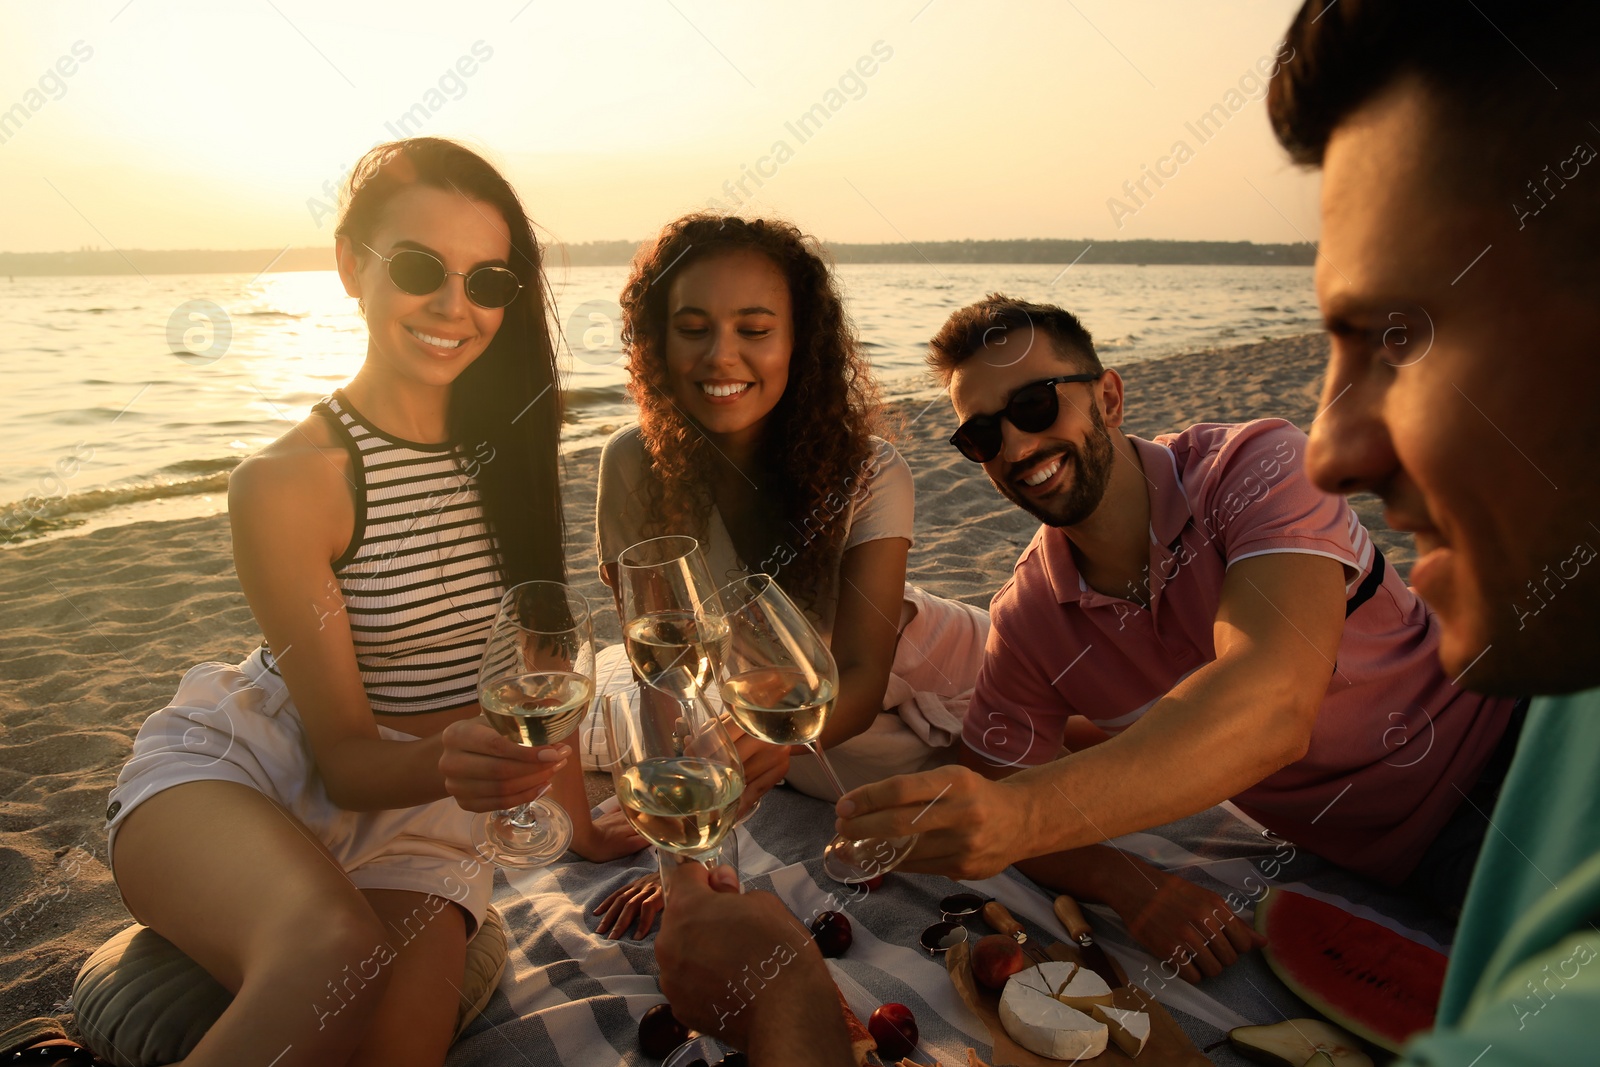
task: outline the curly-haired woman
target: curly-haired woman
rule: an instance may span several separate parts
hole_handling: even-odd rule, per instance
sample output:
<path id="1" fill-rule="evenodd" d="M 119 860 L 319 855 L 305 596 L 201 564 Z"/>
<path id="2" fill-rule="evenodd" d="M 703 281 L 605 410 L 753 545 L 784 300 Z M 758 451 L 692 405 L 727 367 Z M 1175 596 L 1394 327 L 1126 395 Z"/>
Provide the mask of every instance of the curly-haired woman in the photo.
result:
<path id="1" fill-rule="evenodd" d="M 636 257 L 621 298 L 633 396 L 641 421 L 611 437 L 602 456 L 597 512 L 597 552 L 608 585 L 615 559 L 629 544 L 666 533 L 687 533 L 700 538 L 714 579 L 721 583 L 755 571 L 772 574 L 828 640 L 839 669 L 838 699 L 820 740 L 847 787 L 948 761 L 982 653 L 989 619 L 983 611 L 923 593 L 904 580 L 913 531 L 912 473 L 893 446 L 874 434 L 880 411 L 877 393 L 830 269 L 816 242 L 788 223 L 695 213 L 670 223 Z M 601 930 L 624 930 L 638 916 L 637 936 L 647 932 L 659 907 L 658 883 L 651 877 L 619 891 L 600 904 Z M 809 794 L 833 800 L 831 788 L 811 757 L 796 754 L 787 781 Z"/>

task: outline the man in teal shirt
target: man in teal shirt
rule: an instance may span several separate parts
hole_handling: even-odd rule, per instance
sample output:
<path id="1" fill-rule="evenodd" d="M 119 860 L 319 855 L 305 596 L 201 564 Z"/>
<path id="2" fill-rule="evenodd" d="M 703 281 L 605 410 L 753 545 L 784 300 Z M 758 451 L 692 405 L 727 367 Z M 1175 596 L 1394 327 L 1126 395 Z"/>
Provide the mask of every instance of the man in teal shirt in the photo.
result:
<path id="1" fill-rule="evenodd" d="M 1485 692 L 1563 694 L 1534 700 L 1467 896 L 1434 1031 L 1408 1044 L 1404 1062 L 1444 1067 L 1600 1063 L 1600 693 L 1600 626 L 1600 478 L 1593 444 L 1600 435 L 1600 97 L 1600 18 L 1591 2 L 1504 0 L 1307 0 L 1286 36 L 1292 55 L 1273 80 L 1268 106 L 1275 132 L 1294 160 L 1324 172 L 1317 288 L 1332 347 L 1321 412 L 1313 426 L 1307 469 L 1327 491 L 1378 493 L 1390 526 L 1415 533 L 1419 557 L 1410 579 L 1442 621 L 1441 661 L 1459 685 Z"/>

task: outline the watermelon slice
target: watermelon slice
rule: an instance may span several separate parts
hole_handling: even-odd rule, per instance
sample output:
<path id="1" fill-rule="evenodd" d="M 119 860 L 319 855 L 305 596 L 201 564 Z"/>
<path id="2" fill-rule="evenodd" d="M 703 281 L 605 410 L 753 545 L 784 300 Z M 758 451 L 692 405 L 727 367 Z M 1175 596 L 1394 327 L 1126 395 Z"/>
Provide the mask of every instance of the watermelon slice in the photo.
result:
<path id="1" fill-rule="evenodd" d="M 1396 1053 L 1412 1034 L 1431 1028 L 1443 985 L 1447 957 L 1384 926 L 1307 895 L 1276 888 L 1256 906 L 1255 928 L 1269 939 L 1263 951 L 1271 968 L 1291 991 L 1331 1021 L 1382 1048 Z"/>

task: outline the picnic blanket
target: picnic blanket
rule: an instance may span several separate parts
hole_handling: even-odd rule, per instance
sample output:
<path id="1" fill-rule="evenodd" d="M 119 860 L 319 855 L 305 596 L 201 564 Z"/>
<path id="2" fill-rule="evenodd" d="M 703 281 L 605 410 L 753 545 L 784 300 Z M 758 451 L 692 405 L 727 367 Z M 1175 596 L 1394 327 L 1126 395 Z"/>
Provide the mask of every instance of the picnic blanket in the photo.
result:
<path id="1" fill-rule="evenodd" d="M 572 856 L 541 871 L 497 872 L 494 902 L 506 921 L 510 960 L 498 991 L 449 1054 L 448 1067 L 605 1067 L 656 1064 L 637 1049 L 637 1018 L 661 1001 L 651 937 L 640 942 L 596 936 L 593 906 L 610 891 L 656 868 L 655 856 L 650 850 L 606 864 L 592 864 Z M 917 947 L 920 931 L 940 918 L 938 901 L 961 886 L 941 876 L 890 874 L 879 889 L 866 894 L 833 883 L 821 870 L 821 850 L 833 834 L 832 806 L 780 787 L 737 829 L 741 874 L 747 890 L 772 890 L 804 921 L 818 910 L 843 910 L 852 920 L 855 941 L 846 956 L 828 962 L 848 1002 L 864 1020 L 880 1002 L 899 1001 L 913 1010 L 923 1039 L 916 1058 L 924 1063 L 965 1064 L 965 1047 L 989 1052 L 987 1031 L 956 994 L 942 963 Z M 1228 900 L 1259 901 L 1266 885 L 1287 886 L 1322 897 L 1447 952 L 1451 927 L 1416 904 L 1390 894 L 1271 835 L 1227 804 L 1166 826 L 1111 842 L 1159 867 L 1179 872 Z M 1130 976 L 1165 1005 L 1198 1048 L 1205 1049 L 1234 1026 L 1315 1015 L 1279 982 L 1257 952 L 1197 987 L 1163 975 L 1172 973 L 1135 944 L 1111 908 L 1085 905 L 1098 940 Z M 1035 938 L 1049 943 L 1068 939 L 1051 911 L 1053 895 L 1011 869 L 995 878 L 961 884 L 1003 902 Z M 1214 1063 L 1229 1065 L 1246 1063 L 1227 1044 L 1209 1053 Z M 968 922 L 974 937 L 989 932 L 976 917 Z"/>

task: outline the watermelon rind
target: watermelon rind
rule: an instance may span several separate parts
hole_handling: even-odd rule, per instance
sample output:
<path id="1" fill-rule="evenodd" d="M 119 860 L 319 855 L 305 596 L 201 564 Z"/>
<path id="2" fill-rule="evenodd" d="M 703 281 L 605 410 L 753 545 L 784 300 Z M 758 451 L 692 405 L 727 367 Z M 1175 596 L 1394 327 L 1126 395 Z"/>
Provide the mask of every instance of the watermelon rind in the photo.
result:
<path id="1" fill-rule="evenodd" d="M 1340 978 L 1329 988 L 1320 992 L 1309 984 L 1313 979 L 1309 972 L 1319 961 L 1307 961 L 1297 970 L 1294 959 L 1283 959 L 1282 935 L 1278 947 L 1273 944 L 1272 917 L 1278 902 L 1294 898 L 1289 907 L 1308 907 L 1313 914 L 1319 912 L 1361 932 L 1353 939 L 1368 949 L 1373 945 L 1383 945 L 1412 955 L 1414 959 L 1425 960 L 1424 954 L 1438 956 L 1437 967 L 1441 980 L 1446 960 L 1443 955 L 1375 922 L 1352 914 L 1317 898 L 1275 887 L 1256 907 L 1254 926 L 1268 941 L 1262 951 L 1273 972 L 1294 994 L 1329 1020 L 1378 1047 L 1397 1053 L 1412 1034 L 1432 1027 L 1432 1011 L 1426 1020 L 1414 1019 L 1411 1026 L 1391 1018 L 1357 1017 L 1335 1006 L 1328 997 L 1341 994 L 1372 995 L 1371 988 L 1358 988 Z M 1413 997 L 1437 1004 L 1438 988 L 1416 989 Z M 1370 954 L 1382 957 L 1382 949 Z"/>

